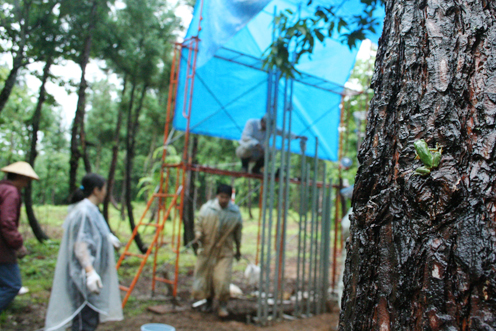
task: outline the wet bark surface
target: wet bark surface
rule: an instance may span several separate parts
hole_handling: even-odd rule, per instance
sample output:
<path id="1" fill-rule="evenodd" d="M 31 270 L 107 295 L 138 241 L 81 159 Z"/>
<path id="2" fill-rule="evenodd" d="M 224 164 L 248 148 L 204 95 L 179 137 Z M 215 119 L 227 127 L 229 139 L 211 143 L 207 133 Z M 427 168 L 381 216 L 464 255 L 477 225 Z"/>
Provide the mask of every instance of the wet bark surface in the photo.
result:
<path id="1" fill-rule="evenodd" d="M 115 181 L 115 173 L 117 165 L 118 156 L 119 148 L 120 134 L 124 111 L 122 108 L 123 104 L 123 100 L 125 96 L 127 84 L 126 77 L 124 77 L 123 87 L 121 97 L 121 103 L 120 107 L 118 111 L 114 137 L 113 139 L 112 156 L 109 172 L 107 179 L 107 194 L 105 197 L 103 204 L 103 215 L 108 224 L 109 221 L 109 206 L 113 193 Z"/>
<path id="2" fill-rule="evenodd" d="M 368 117 L 367 134 L 359 153 L 360 168 L 357 175 L 353 201 L 354 209 L 345 275 L 345 288 L 340 319 L 340 330 L 490 330 L 496 329 L 496 273 L 495 194 L 496 162 L 494 157 L 496 141 L 495 119 L 496 109 L 496 2 L 485 0 L 396 0 L 386 1 L 386 19 L 377 57 L 375 75 L 372 83 L 375 94 Z M 415 159 L 414 142 L 423 138 L 432 149 L 437 143 L 443 147 L 441 164 L 427 176 L 414 176 L 414 170 L 424 164 Z"/>
<path id="3" fill-rule="evenodd" d="M 32 119 L 32 131 L 31 136 L 30 149 L 27 160 L 30 165 L 34 168 L 34 164 L 37 156 L 37 138 L 41 120 L 42 108 L 46 98 L 46 84 L 48 80 L 50 72 L 50 69 L 53 63 L 53 57 L 49 56 L 45 64 L 40 87 L 38 100 Z M 50 239 L 41 227 L 34 212 L 32 197 L 32 182 L 29 182 L 27 187 L 24 190 L 24 201 L 27 218 L 34 235 L 39 242 Z"/>
<path id="4" fill-rule="evenodd" d="M 129 221 L 132 232 L 136 226 L 134 218 L 132 200 L 132 189 L 131 189 L 133 165 L 135 153 L 135 145 L 139 127 L 139 117 L 143 107 L 143 103 L 147 90 L 147 86 L 144 84 L 138 106 L 133 114 L 132 108 L 133 110 L 134 93 L 137 85 L 133 83 L 133 87 L 131 101 L 128 109 L 127 124 L 126 149 L 126 161 L 125 190 L 125 198 Z M 146 252 L 148 248 L 138 233 L 134 238 L 135 242 L 142 253 Z"/>
<path id="5" fill-rule="evenodd" d="M 195 238 L 194 232 L 195 208 L 194 209 L 195 203 L 194 199 L 195 187 L 195 183 L 193 173 L 190 171 L 188 171 L 186 177 L 186 188 L 184 198 L 185 200 L 183 208 L 183 228 L 184 226 L 183 241 L 184 245 L 186 245 Z M 198 138 L 196 135 L 192 137 L 192 145 L 189 163 L 197 164 L 197 156 L 196 158 L 198 147 Z"/>

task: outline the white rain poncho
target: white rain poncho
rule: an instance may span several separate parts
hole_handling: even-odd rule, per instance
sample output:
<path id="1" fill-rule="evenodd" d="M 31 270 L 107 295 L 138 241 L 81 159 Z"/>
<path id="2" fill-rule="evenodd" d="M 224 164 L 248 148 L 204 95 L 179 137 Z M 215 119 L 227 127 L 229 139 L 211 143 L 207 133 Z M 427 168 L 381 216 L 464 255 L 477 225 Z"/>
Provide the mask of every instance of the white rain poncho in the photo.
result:
<path id="1" fill-rule="evenodd" d="M 59 252 L 45 324 L 45 331 L 62 330 L 71 323 L 73 318 L 87 305 L 100 314 L 100 322 L 123 320 L 123 318 L 117 274 L 115 266 L 114 248 L 108 238 L 110 234 L 109 228 L 97 207 L 86 198 L 80 202 L 72 206 L 64 223 L 64 233 Z M 91 264 L 101 278 L 103 286 L 98 294 L 90 293 L 86 285 L 86 276 L 84 267 Z"/>

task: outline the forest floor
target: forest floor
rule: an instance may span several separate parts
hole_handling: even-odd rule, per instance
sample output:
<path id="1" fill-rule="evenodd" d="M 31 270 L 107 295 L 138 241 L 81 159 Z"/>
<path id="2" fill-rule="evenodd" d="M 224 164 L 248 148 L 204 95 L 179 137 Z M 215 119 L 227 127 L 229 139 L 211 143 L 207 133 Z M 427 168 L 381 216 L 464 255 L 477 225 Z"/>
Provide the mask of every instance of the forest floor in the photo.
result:
<path id="1" fill-rule="evenodd" d="M 243 273 L 248 263 L 243 260 L 234 264 L 232 283 L 241 288 L 244 294 L 241 298 L 230 300 L 228 309 L 231 313 L 227 319 L 220 319 L 214 314 L 203 313 L 191 308 L 192 300 L 190 295 L 194 266 L 196 259 L 192 251 L 187 251 L 181 255 L 180 263 L 178 293 L 178 309 L 173 311 L 168 287 L 161 283 L 157 285 L 154 298 L 151 294 L 151 262 L 147 264 L 124 310 L 124 321 L 101 324 L 97 330 L 109 330 L 138 331 L 144 323 L 165 323 L 173 326 L 178 330 L 255 330 L 259 329 L 280 331 L 287 330 L 335 330 L 338 322 L 338 312 L 335 305 L 328 308 L 332 312 L 305 319 L 283 321 L 261 328 L 247 322 L 255 311 L 255 299 L 250 293 L 255 289 L 245 284 Z M 25 217 L 21 221 L 20 230 L 26 240 L 26 246 L 30 254 L 19 262 L 23 280 L 23 285 L 30 289 L 28 293 L 17 297 L 11 305 L 0 316 L 0 330 L 8 331 L 13 330 L 32 331 L 42 329 L 48 304 L 60 241 L 62 234 L 62 225 L 66 212 L 66 207 L 42 206 L 35 209 L 37 213 L 49 221 L 42 222 L 42 226 L 52 240 L 43 244 L 38 243 L 33 237 Z M 294 282 L 296 255 L 296 222 L 288 226 L 286 283 L 289 292 Z M 253 263 L 256 252 L 257 221 L 244 217 L 242 253 Z M 131 256 L 125 260 L 119 272 L 120 281 L 125 285 L 129 284 L 137 271 L 140 260 Z M 118 211 L 113 210 L 111 216 L 111 226 L 123 243 L 131 236 L 127 222 L 119 221 Z M 170 263 L 172 255 L 169 248 L 159 250 L 158 265 L 159 276 L 173 273 L 173 267 Z M 144 208 L 143 204 L 136 204 L 135 215 L 140 216 Z M 160 314 L 150 311 L 148 307 L 158 307 L 167 312 Z M 150 243 L 152 232 L 142 234 L 145 241 Z M 258 211 L 254 209 L 253 214 L 258 216 Z"/>

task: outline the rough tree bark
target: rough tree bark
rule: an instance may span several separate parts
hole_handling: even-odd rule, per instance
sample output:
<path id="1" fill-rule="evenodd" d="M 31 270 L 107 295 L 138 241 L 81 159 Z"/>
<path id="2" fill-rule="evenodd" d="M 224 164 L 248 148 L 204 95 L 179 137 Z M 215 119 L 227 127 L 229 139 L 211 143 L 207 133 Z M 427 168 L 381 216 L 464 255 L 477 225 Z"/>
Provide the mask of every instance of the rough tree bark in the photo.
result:
<path id="1" fill-rule="evenodd" d="M 91 50 L 93 33 L 96 24 L 95 17 L 96 17 L 98 1 L 96 0 L 92 2 L 91 15 L 91 20 L 88 28 L 87 35 L 85 39 L 83 52 L 81 55 L 81 60 L 79 64 L 81 69 L 81 76 L 78 94 L 78 98 L 77 107 L 71 131 L 71 145 L 70 143 L 71 156 L 69 162 L 70 166 L 69 181 L 69 194 L 75 191 L 76 187 L 78 165 L 80 157 L 83 157 L 86 172 L 91 172 L 91 165 L 89 161 L 86 149 L 86 141 L 84 131 L 85 106 L 87 82 L 85 78 L 86 65 L 88 64 Z M 82 152 L 81 154 L 80 145 L 81 144 Z"/>
<path id="2" fill-rule="evenodd" d="M 53 58 L 49 56 L 45 64 L 42 77 L 38 100 L 32 119 L 32 128 L 30 149 L 27 161 L 34 169 L 35 160 L 37 156 L 37 137 L 39 129 L 43 104 L 46 98 L 46 88 L 45 90 L 46 83 L 49 77 L 50 69 L 53 63 Z M 27 218 L 34 235 L 39 242 L 50 239 L 42 229 L 36 217 L 33 209 L 32 194 L 32 183 L 30 181 L 24 192 L 24 201 Z"/>
<path id="3" fill-rule="evenodd" d="M 126 89 L 127 86 L 126 77 L 124 77 L 123 86 L 121 97 L 121 106 L 118 110 L 117 119 L 113 141 L 112 153 L 112 157 L 108 175 L 107 180 L 107 194 L 104 200 L 103 205 L 103 215 L 108 224 L 109 220 L 109 206 L 113 192 L 114 185 L 115 181 L 115 172 L 117 165 L 117 163 L 119 148 L 120 133 L 124 111 L 121 109 L 124 103 L 123 101 L 125 97 Z"/>
<path id="4" fill-rule="evenodd" d="M 139 102 L 139 103 L 134 113 L 134 118 L 132 112 L 132 97 L 128 113 L 127 121 L 126 152 L 126 173 L 125 186 L 126 184 L 125 195 L 126 204 L 130 226 L 133 232 L 136 225 L 135 225 L 132 202 L 132 192 L 131 188 L 132 178 L 131 180 L 133 165 L 136 137 L 139 127 L 139 116 L 141 112 L 144 100 L 147 90 L 147 86 L 144 84 Z M 139 234 L 135 236 L 135 242 L 142 253 L 146 252 L 148 248 L 142 240 Z M 134 93 L 135 86 L 133 82 L 133 91 Z"/>
<path id="5" fill-rule="evenodd" d="M 185 199 L 183 214 L 183 220 L 184 228 L 183 239 L 184 245 L 187 245 L 190 241 L 194 240 L 194 217 L 195 213 L 194 206 L 195 205 L 194 200 L 195 185 L 193 177 L 191 171 L 188 171 L 186 177 L 186 182 L 185 184 L 186 188 L 184 197 Z M 192 144 L 189 163 L 196 163 L 196 158 L 198 147 L 198 138 L 195 134 L 192 138 Z"/>
<path id="6" fill-rule="evenodd" d="M 496 201 L 496 161 L 494 157 L 496 141 L 495 119 L 496 111 L 496 7 L 495 1 L 415 0 L 391 0 L 386 2 L 386 18 L 377 56 L 375 74 L 372 83 L 375 92 L 368 118 L 367 133 L 359 153 L 360 168 L 357 175 L 353 199 L 354 209 L 345 275 L 345 290 L 340 318 L 339 330 L 493 330 L 496 326 L 496 236 L 495 231 Z M 432 149 L 437 143 L 443 147 L 442 159 L 439 167 L 426 176 L 414 176 L 414 170 L 423 164 L 415 159 L 414 142 L 424 138 Z"/>

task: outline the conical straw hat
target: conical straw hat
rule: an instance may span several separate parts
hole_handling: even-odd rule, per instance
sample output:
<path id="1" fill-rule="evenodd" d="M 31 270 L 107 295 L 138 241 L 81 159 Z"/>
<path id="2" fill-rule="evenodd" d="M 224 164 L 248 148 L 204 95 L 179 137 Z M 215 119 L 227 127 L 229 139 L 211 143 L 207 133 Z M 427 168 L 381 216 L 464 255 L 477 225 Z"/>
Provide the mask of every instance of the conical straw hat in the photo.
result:
<path id="1" fill-rule="evenodd" d="M 32 179 L 39 180 L 39 178 L 29 163 L 21 161 L 20 161 L 9 165 L 1 169 L 0 170 L 7 173 L 12 173 L 17 174 L 28 177 Z"/>

